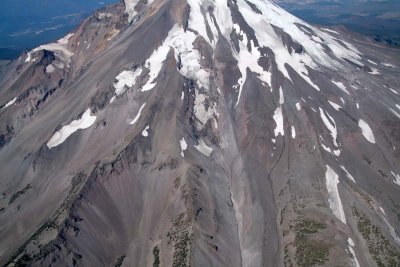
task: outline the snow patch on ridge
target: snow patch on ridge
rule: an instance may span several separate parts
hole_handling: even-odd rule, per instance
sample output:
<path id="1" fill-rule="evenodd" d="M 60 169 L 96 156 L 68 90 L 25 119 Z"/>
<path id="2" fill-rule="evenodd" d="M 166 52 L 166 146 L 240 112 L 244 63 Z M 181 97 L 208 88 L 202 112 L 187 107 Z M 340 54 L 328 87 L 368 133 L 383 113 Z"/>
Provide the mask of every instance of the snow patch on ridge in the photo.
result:
<path id="1" fill-rule="evenodd" d="M 326 183 L 328 194 L 328 200 L 330 208 L 335 216 L 341 221 L 345 224 L 346 224 L 346 220 L 344 211 L 339 193 L 337 185 L 339 184 L 339 178 L 338 176 L 329 165 L 326 165 L 327 170 L 326 171 Z"/>
<path id="2" fill-rule="evenodd" d="M 191 31 L 184 31 L 182 27 L 177 24 L 169 31 L 168 35 L 160 47 L 159 46 L 145 62 L 145 67 L 149 69 L 149 79 L 143 87 L 141 91 L 147 91 L 152 89 L 155 85 L 155 81 L 160 71 L 170 49 L 173 48 L 175 52 L 175 56 L 176 62 L 180 62 L 181 64 L 180 68 L 178 69 L 181 74 L 187 78 L 195 80 L 199 88 L 203 87 L 208 90 L 209 86 L 209 73 L 201 67 L 200 62 L 201 57 L 198 50 L 194 49 L 193 44 L 197 36 Z"/>
<path id="3" fill-rule="evenodd" d="M 49 149 L 50 149 L 57 146 L 61 144 L 71 135 L 75 132 L 82 129 L 86 129 L 93 125 L 96 119 L 96 116 L 91 116 L 91 112 L 89 107 L 85 112 L 80 119 L 72 121 L 71 123 L 62 127 L 59 131 L 55 132 L 48 142 L 47 145 Z"/>
<path id="4" fill-rule="evenodd" d="M 128 21 L 129 23 L 133 21 L 133 19 L 137 14 L 136 10 L 135 9 L 140 0 L 124 0 L 125 7 L 125 11 L 128 15 Z M 147 0 L 146 3 L 148 5 L 149 5 L 155 0 Z"/>
<path id="5" fill-rule="evenodd" d="M 134 71 L 129 70 L 125 70 L 118 74 L 115 79 L 118 81 L 115 84 L 114 82 L 115 94 L 118 96 L 122 95 L 126 90 L 126 86 L 130 88 L 131 87 L 135 84 L 136 78 L 141 74 L 142 70 L 143 69 L 139 68 Z"/>
<path id="6" fill-rule="evenodd" d="M 28 53 L 28 57 L 25 61 L 29 62 L 31 57 L 31 53 L 34 53 L 41 50 L 46 50 L 54 52 L 54 55 L 58 58 L 64 61 L 68 61 L 73 54 L 70 50 L 68 50 L 66 46 L 68 45 L 69 40 L 74 34 L 75 33 L 70 33 L 60 39 L 55 43 L 51 43 L 42 45 L 36 48 L 29 52 Z"/>
<path id="7" fill-rule="evenodd" d="M 238 38 L 239 46 L 239 52 L 234 51 L 234 55 L 238 62 L 238 67 L 241 73 L 241 78 L 238 79 L 239 91 L 237 101 L 235 106 L 237 106 L 240 100 L 244 83 L 245 83 L 247 76 L 247 69 L 257 74 L 260 80 L 268 84 L 271 88 L 271 75 L 268 71 L 264 71 L 264 70 L 258 63 L 259 58 L 261 57 L 261 53 L 259 51 L 254 45 L 253 39 L 250 41 L 251 51 L 250 53 L 247 48 L 248 46 L 248 42 L 247 35 L 243 32 L 241 30 L 238 24 L 233 25 L 235 32 L 242 38 Z"/>

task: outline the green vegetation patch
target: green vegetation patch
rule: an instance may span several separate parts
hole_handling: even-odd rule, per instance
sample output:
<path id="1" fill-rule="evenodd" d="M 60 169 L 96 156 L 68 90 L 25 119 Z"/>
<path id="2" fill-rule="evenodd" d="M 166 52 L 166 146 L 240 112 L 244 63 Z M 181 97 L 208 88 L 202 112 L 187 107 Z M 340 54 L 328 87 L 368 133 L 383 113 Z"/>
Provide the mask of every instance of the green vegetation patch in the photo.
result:
<path id="1" fill-rule="evenodd" d="M 25 188 L 13 194 L 10 199 L 8 204 L 10 205 L 11 204 L 18 199 L 21 195 L 25 194 L 28 190 L 32 188 L 30 184 L 28 184 Z"/>
<path id="2" fill-rule="evenodd" d="M 367 216 L 360 211 L 356 207 L 352 207 L 352 211 L 353 215 L 357 218 L 357 226 L 358 230 L 366 241 L 367 243 L 370 254 L 378 266 L 400 266 L 400 251 L 390 243 L 388 239 L 383 235 L 381 229 L 370 222 Z"/>
<path id="3" fill-rule="evenodd" d="M 159 258 L 160 251 L 158 247 L 159 246 L 155 246 L 153 249 L 153 257 L 154 255 L 153 267 L 159 267 L 160 265 L 160 256 Z"/>
<path id="4" fill-rule="evenodd" d="M 316 240 L 313 236 L 321 230 L 325 229 L 327 227 L 325 223 L 316 221 L 309 219 L 304 219 L 299 221 L 298 221 L 294 227 L 295 233 L 295 237 L 294 246 L 296 247 L 296 251 L 295 258 L 299 266 L 303 266 L 305 267 L 319 265 L 324 263 L 328 260 L 329 252 L 331 246 L 329 244 L 319 240 Z"/>
<path id="5" fill-rule="evenodd" d="M 173 223 L 171 230 L 167 234 L 168 244 L 174 244 L 174 250 L 172 267 L 184 267 L 189 266 L 190 258 L 190 249 L 193 236 L 190 232 L 190 227 L 191 222 L 189 218 L 186 218 L 184 213 L 181 213 Z"/>

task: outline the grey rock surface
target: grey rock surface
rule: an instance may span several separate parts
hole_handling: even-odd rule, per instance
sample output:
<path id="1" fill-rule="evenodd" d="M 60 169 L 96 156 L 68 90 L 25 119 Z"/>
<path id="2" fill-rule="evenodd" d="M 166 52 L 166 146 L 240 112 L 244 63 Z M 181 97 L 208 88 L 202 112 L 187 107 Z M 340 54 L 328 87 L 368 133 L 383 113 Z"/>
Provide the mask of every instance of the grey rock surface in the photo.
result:
<path id="1" fill-rule="evenodd" d="M 270 1 L 250 0 L 225 1 L 183 0 L 125 1 L 96 12 L 66 37 L 23 54 L 19 59 L 0 66 L 0 264 L 6 266 L 335 266 L 396 266 L 400 264 L 400 70 L 400 55 L 398 50 L 375 44 L 351 32 L 317 28 L 294 17 Z"/>

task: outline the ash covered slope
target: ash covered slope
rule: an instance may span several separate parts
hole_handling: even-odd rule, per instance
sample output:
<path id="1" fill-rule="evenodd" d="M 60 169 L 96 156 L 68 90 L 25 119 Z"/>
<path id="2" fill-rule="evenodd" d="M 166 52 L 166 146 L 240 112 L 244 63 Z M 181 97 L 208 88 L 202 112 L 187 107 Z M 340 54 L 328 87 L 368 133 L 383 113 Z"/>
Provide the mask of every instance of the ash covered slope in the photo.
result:
<path id="1" fill-rule="evenodd" d="M 399 264 L 400 168 L 400 89 L 398 51 L 369 43 L 348 33 L 316 28 L 297 19 L 269 1 L 204 1 L 196 0 L 142 1 L 126 1 L 97 12 L 72 33 L 53 44 L 45 45 L 26 53 L 0 73 L 0 147 L 1 181 L 0 246 L 1 264 L 104 266 L 296 266 L 324 265 L 331 266 L 366 266 Z"/>

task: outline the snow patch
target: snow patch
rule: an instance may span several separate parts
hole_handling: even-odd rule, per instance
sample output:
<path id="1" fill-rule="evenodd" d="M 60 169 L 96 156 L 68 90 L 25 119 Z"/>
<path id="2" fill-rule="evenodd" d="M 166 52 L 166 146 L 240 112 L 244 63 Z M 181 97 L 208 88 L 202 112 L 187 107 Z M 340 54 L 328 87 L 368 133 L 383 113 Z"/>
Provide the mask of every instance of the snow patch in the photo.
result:
<path id="1" fill-rule="evenodd" d="M 292 138 L 295 139 L 296 135 L 295 127 L 293 126 L 291 126 L 291 130 Z"/>
<path id="2" fill-rule="evenodd" d="M 349 237 L 347 241 L 349 246 L 348 247 L 350 253 L 352 257 L 351 258 L 352 263 L 353 267 L 360 267 L 360 265 L 356 257 L 356 255 L 354 249 L 355 244 L 353 240 L 350 238 Z"/>
<path id="3" fill-rule="evenodd" d="M 323 30 L 327 32 L 328 32 L 340 35 L 340 33 L 331 29 L 325 28 L 320 28 Z"/>
<path id="4" fill-rule="evenodd" d="M 388 63 L 383 63 L 381 64 L 387 67 L 395 68 L 396 67 L 392 64 Z"/>
<path id="5" fill-rule="evenodd" d="M 301 106 L 299 102 L 297 102 L 296 105 L 297 110 L 300 111 L 301 110 Z"/>
<path id="6" fill-rule="evenodd" d="M 398 112 L 391 108 L 389 108 L 392 113 L 400 119 L 400 114 Z"/>
<path id="7" fill-rule="evenodd" d="M 147 137 L 148 135 L 149 126 L 148 124 L 142 132 L 142 136 Z"/>
<path id="8" fill-rule="evenodd" d="M 349 91 L 348 91 L 342 82 L 331 81 L 337 86 L 337 87 L 347 94 L 350 95 Z"/>
<path id="9" fill-rule="evenodd" d="M 47 144 L 48 148 L 50 149 L 57 146 L 61 144 L 71 135 L 75 132 L 79 130 L 86 129 L 93 125 L 96 119 L 96 116 L 91 116 L 91 112 L 89 107 L 85 112 L 80 119 L 72 121 L 72 122 L 67 125 L 63 126 L 59 131 L 55 132 L 53 136 L 50 139 Z"/>
<path id="10" fill-rule="evenodd" d="M 320 108 L 319 109 L 321 118 L 327 128 L 330 132 L 330 134 L 332 137 L 334 146 L 337 148 L 339 148 L 339 146 L 337 142 L 337 130 L 335 122 L 333 118 L 328 113 Z M 334 153 L 335 155 L 339 156 L 340 154 L 340 150 L 335 150 Z M 329 116 L 327 117 L 326 118 L 325 112 Z M 329 117 L 329 119 L 327 118 Z"/>
<path id="11" fill-rule="evenodd" d="M 125 6 L 125 11 L 128 15 L 128 21 L 129 23 L 133 21 L 134 17 L 138 14 L 137 13 L 135 9 L 140 0 L 124 0 Z M 155 0 L 147 0 L 146 3 L 148 5 L 149 5 Z"/>
<path id="12" fill-rule="evenodd" d="M 370 127 L 364 120 L 360 119 L 358 123 L 359 126 L 362 132 L 362 134 L 365 138 L 366 139 L 370 142 L 374 144 L 375 144 L 375 139 L 371 128 Z"/>
<path id="13" fill-rule="evenodd" d="M 213 150 L 213 148 L 207 146 L 203 140 L 201 139 L 199 139 L 198 143 L 199 144 L 195 146 L 196 149 L 204 155 L 208 157 L 210 156 Z"/>
<path id="14" fill-rule="evenodd" d="M 49 64 L 46 68 L 46 73 L 53 73 L 55 70 L 54 66 L 51 64 Z"/>
<path id="15" fill-rule="evenodd" d="M 276 109 L 274 113 L 273 118 L 276 124 L 276 128 L 274 130 L 275 137 L 277 137 L 280 133 L 283 137 L 284 135 L 284 130 L 282 110 L 282 105 L 284 102 L 284 97 L 283 92 L 281 86 L 279 93 L 280 91 L 279 105 Z"/>
<path id="16" fill-rule="evenodd" d="M 187 144 L 183 136 L 182 139 L 178 142 L 180 143 L 181 153 L 180 155 L 183 157 L 184 157 L 184 152 L 187 148 Z"/>
<path id="17" fill-rule="evenodd" d="M 69 59 L 73 54 L 70 50 L 68 50 L 66 46 L 68 45 L 69 39 L 75 34 L 71 33 L 65 36 L 57 41 L 56 43 L 51 43 L 39 46 L 28 53 L 30 59 L 30 53 L 34 53 L 41 50 L 48 50 L 54 52 L 54 55 L 58 58 L 64 61 L 68 61 Z"/>
<path id="18" fill-rule="evenodd" d="M 179 70 L 180 73 L 187 78 L 195 80 L 199 88 L 203 87 L 208 89 L 209 85 L 209 73 L 201 67 L 200 62 L 201 57 L 198 50 L 194 49 L 193 44 L 197 36 L 191 31 L 184 31 L 181 26 L 175 25 L 171 30 L 161 46 L 157 48 L 145 63 L 145 67 L 149 69 L 149 79 L 143 87 L 141 91 L 147 91 L 152 89 L 155 85 L 155 81 L 160 71 L 168 53 L 171 47 L 174 49 L 176 61 L 181 63 Z"/>
<path id="19" fill-rule="evenodd" d="M 356 183 L 355 179 L 354 178 L 347 170 L 342 164 L 341 166 L 340 166 L 342 170 L 346 173 L 346 175 L 352 182 Z"/>
<path id="20" fill-rule="evenodd" d="M 199 130 L 203 128 L 203 126 L 207 123 L 209 119 L 213 118 L 213 116 L 218 114 L 217 113 L 216 108 L 214 103 L 209 102 L 208 108 L 206 108 L 206 95 L 204 94 L 199 93 L 197 89 L 196 88 L 195 92 L 194 113 L 199 121 L 200 123 L 196 124 Z"/>
<path id="21" fill-rule="evenodd" d="M 147 103 L 143 103 L 141 107 L 140 107 L 138 112 L 136 116 L 130 123 L 132 125 L 136 123 L 140 117 L 142 111 L 146 104 Z"/>
<path id="22" fill-rule="evenodd" d="M 329 165 L 326 165 L 327 170 L 326 171 L 326 183 L 328 194 L 329 195 L 328 200 L 330 208 L 335 216 L 341 221 L 345 224 L 346 224 L 346 220 L 344 211 L 338 189 L 337 185 L 339 184 L 339 178 L 338 176 Z"/>
<path id="23" fill-rule="evenodd" d="M 5 104 L 4 107 L 1 108 L 1 110 L 2 110 L 11 106 L 14 104 L 15 104 L 15 103 L 17 99 L 17 97 L 14 98 Z"/>
<path id="24" fill-rule="evenodd" d="M 341 106 L 333 102 L 328 100 L 329 104 L 336 110 L 338 111 L 338 110 L 342 108 Z"/>
<path id="25" fill-rule="evenodd" d="M 381 73 L 376 69 L 372 68 L 372 72 L 368 72 L 373 75 L 377 75 Z"/>
<path id="26" fill-rule="evenodd" d="M 400 175 L 395 173 L 392 171 L 391 170 L 392 175 L 396 178 L 395 179 L 393 182 L 398 185 L 400 185 Z"/>
<path id="27" fill-rule="evenodd" d="M 115 79 L 118 81 L 115 84 L 114 82 L 115 94 L 118 96 L 122 95 L 126 90 L 126 86 L 130 88 L 135 84 L 136 80 L 137 77 L 141 74 L 142 70 L 143 69 L 139 68 L 134 71 L 129 70 L 125 70 L 118 74 Z"/>
<path id="28" fill-rule="evenodd" d="M 247 76 L 247 69 L 257 74 L 260 80 L 265 83 L 271 87 L 271 73 L 263 69 L 258 63 L 259 60 L 262 56 L 258 49 L 254 45 L 253 40 L 248 41 L 247 36 L 240 28 L 239 24 L 234 24 L 233 27 L 235 31 L 241 38 L 238 39 L 239 45 L 239 51 L 234 51 L 234 55 L 238 62 L 238 67 L 241 73 L 241 78 L 238 79 L 239 91 L 237 101 L 235 106 L 237 106 L 240 100 L 244 83 L 245 83 Z M 251 49 L 251 53 L 247 48 L 250 43 Z"/>
<path id="29" fill-rule="evenodd" d="M 394 93 L 398 95 L 399 95 L 399 93 L 393 89 L 391 88 L 388 89 L 390 90 Z"/>

